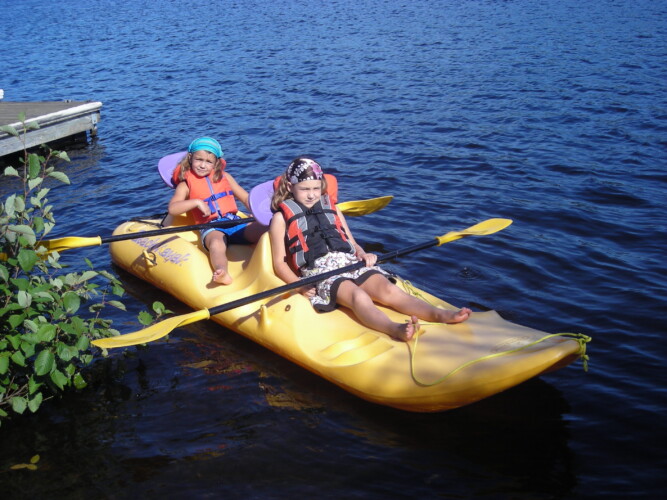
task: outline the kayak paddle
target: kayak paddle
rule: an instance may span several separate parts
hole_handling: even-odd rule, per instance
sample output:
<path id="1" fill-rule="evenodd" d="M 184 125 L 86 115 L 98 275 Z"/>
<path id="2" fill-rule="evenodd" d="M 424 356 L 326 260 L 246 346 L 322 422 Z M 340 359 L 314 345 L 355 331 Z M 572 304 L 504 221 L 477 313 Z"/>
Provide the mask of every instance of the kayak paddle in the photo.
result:
<path id="1" fill-rule="evenodd" d="M 176 233 L 213 227 L 230 227 L 240 224 L 254 222 L 256 217 L 249 217 L 240 219 L 184 226 L 174 226 L 148 231 L 104 237 L 99 236 L 89 237 L 80 237 L 70 236 L 39 242 L 50 252 L 90 246 L 99 246 L 106 243 Z M 371 214 L 385 207 L 393 199 L 392 195 L 365 200 L 355 200 L 341 203 L 337 205 L 345 215 L 356 216 Z"/>
<path id="2" fill-rule="evenodd" d="M 101 244 L 134 239 L 181 232 L 200 229 L 206 227 L 220 227 L 224 228 L 255 221 L 254 217 L 248 217 L 232 220 L 228 220 L 184 226 L 173 226 L 154 230 L 104 237 L 99 236 L 91 237 L 76 237 L 72 236 L 59 238 L 40 242 L 50 252 L 56 251 L 60 252 L 69 249 L 90 246 L 100 246 Z"/>
<path id="3" fill-rule="evenodd" d="M 266 298 L 281 294 L 309 284 L 313 284 L 339 274 L 352 271 L 365 266 L 365 262 L 361 261 L 354 264 L 306 278 L 298 281 L 268 290 L 207 309 L 198 310 L 190 313 L 169 318 L 139 331 L 119 336 L 93 340 L 92 344 L 102 348 L 108 348 L 123 347 L 150 342 L 166 336 L 176 328 L 199 321 L 208 319 L 212 316 Z M 512 223 L 511 219 L 492 218 L 460 231 L 452 231 L 423 243 L 414 245 L 403 249 L 383 254 L 378 257 L 378 263 L 434 246 L 438 246 L 468 236 L 480 236 L 492 234 L 503 229 Z"/>

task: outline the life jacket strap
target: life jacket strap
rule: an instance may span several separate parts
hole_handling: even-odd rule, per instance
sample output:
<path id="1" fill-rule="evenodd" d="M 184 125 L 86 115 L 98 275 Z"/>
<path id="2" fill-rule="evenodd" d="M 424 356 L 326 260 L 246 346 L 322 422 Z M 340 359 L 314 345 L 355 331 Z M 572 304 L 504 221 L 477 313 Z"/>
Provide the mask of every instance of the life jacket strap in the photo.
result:
<path id="1" fill-rule="evenodd" d="M 213 186 L 209 177 L 205 177 L 211 194 L 211 196 L 203 200 L 208 204 L 211 213 L 217 213 L 219 217 L 223 217 L 227 214 L 223 214 L 219 204 L 218 205 L 217 200 L 226 196 L 233 196 L 233 192 L 229 191 L 217 193 L 214 192 Z"/>

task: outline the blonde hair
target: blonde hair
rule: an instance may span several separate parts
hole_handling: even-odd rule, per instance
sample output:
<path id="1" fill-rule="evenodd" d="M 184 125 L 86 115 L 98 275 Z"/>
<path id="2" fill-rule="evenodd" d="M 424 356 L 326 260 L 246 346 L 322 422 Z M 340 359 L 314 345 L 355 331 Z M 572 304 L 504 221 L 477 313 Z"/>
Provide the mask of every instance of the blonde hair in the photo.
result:
<path id="1" fill-rule="evenodd" d="M 186 173 L 192 169 L 191 160 L 192 153 L 187 153 L 183 158 L 177 165 L 176 168 L 179 168 L 178 181 L 181 182 L 185 180 Z M 213 178 L 212 177 L 213 182 L 217 182 L 221 180 L 223 175 L 223 172 L 226 166 L 226 161 L 222 158 L 216 158 L 216 162 L 214 167 Z M 214 156 L 214 154 L 208 151 L 205 152 Z"/>
<path id="2" fill-rule="evenodd" d="M 293 199 L 293 195 L 290 189 L 290 183 L 287 179 L 287 170 L 279 178 L 278 185 L 274 192 L 271 202 L 271 208 L 273 212 L 279 211 L 279 205 L 287 199 Z M 322 187 L 322 195 L 327 194 L 327 183 L 324 177 L 321 179 Z"/>

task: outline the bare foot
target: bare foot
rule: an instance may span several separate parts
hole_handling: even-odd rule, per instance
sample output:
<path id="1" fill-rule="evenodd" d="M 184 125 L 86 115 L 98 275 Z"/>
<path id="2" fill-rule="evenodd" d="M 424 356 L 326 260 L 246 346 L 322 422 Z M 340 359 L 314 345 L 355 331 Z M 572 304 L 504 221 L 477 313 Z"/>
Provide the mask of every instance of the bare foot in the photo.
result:
<path id="1" fill-rule="evenodd" d="M 418 332 L 420 327 L 417 316 L 411 316 L 410 322 L 403 324 L 397 324 L 396 330 L 390 334 L 394 339 L 407 342 Z"/>
<path id="2" fill-rule="evenodd" d="M 472 314 L 472 310 L 464 307 L 457 311 L 442 311 L 442 318 L 440 322 L 447 323 L 458 323 L 466 321 Z"/>
<path id="3" fill-rule="evenodd" d="M 212 281 L 216 283 L 224 285 L 228 285 L 232 283 L 233 279 L 225 269 L 217 269 L 213 274 Z"/>

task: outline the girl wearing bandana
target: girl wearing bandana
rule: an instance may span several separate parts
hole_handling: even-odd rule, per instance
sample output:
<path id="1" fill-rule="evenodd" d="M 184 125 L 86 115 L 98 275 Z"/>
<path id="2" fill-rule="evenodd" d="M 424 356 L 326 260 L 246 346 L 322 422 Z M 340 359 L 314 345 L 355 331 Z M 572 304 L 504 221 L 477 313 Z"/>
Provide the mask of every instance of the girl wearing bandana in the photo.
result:
<path id="1" fill-rule="evenodd" d="M 440 309 L 406 293 L 388 279 L 386 273 L 376 265 L 377 255 L 365 252 L 354 240 L 343 214 L 330 200 L 326 192 L 327 185 L 321 167 L 312 159 L 300 157 L 293 160 L 281 178 L 272 200 L 272 209 L 276 212 L 272 219 L 269 230 L 273 255 L 273 264 L 276 275 L 288 283 L 296 282 L 302 277 L 308 277 L 343 267 L 364 260 L 365 267 L 331 277 L 312 286 L 304 286 L 301 291 L 319 312 L 331 311 L 339 305 L 350 308 L 361 323 L 368 327 L 387 334 L 398 340 L 409 341 L 419 329 L 418 320 L 446 323 L 457 323 L 467 320 L 472 311 L 466 307 L 456 311 Z M 410 320 L 405 323 L 395 323 L 376 306 L 375 301 L 408 316 Z"/>
<path id="2" fill-rule="evenodd" d="M 239 219 L 236 200 L 241 201 L 247 208 L 249 195 L 226 170 L 226 165 L 221 147 L 217 140 L 209 137 L 202 137 L 192 141 L 185 156 L 175 171 L 173 180 L 176 188 L 168 207 L 169 214 L 176 215 L 186 212 L 192 212 L 196 223 L 201 224 L 219 221 Z M 212 282 L 227 286 L 233 279 L 227 270 L 228 264 L 226 254 L 227 244 L 248 244 L 257 242 L 265 228 L 257 223 L 246 223 L 227 228 L 213 227 L 200 231 L 201 244 L 208 252 L 213 271 Z"/>

